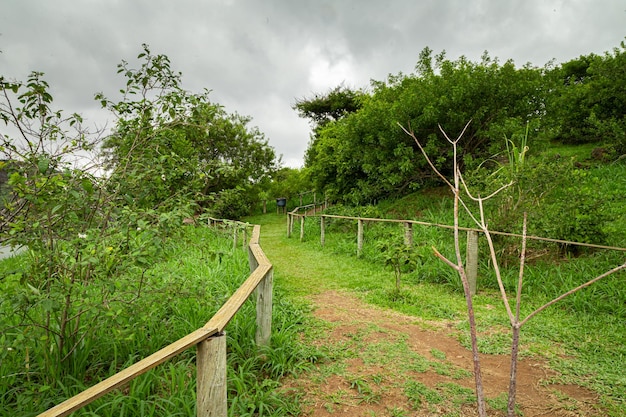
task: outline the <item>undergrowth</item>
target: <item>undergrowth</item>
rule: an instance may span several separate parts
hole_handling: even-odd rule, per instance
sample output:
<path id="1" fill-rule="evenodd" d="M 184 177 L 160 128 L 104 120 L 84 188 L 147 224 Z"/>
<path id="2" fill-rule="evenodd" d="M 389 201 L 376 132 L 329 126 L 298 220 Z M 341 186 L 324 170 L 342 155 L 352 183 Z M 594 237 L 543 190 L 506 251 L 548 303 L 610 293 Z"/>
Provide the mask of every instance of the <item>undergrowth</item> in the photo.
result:
<path id="1" fill-rule="evenodd" d="M 150 284 L 132 308 L 117 307 L 110 313 L 109 326 L 101 328 L 76 351 L 71 360 L 75 374 L 51 385 L 41 385 L 39 374 L 46 370 L 34 368 L 34 358 L 42 354 L 30 348 L 27 330 L 13 324 L 17 322 L 8 309 L 10 304 L 5 296 L 0 296 L 0 325 L 2 329 L 2 351 L 0 355 L 0 415 L 32 416 L 38 414 L 197 329 L 203 326 L 249 274 L 247 252 L 238 248 L 234 250 L 231 236 L 205 228 L 187 227 L 182 238 L 168 244 L 162 259 L 158 260 L 145 273 Z M 290 393 L 276 390 L 282 377 L 297 374 L 319 359 L 317 351 L 300 343 L 297 334 L 300 324 L 307 320 L 307 306 L 288 299 L 280 288 L 275 288 L 271 347 L 257 347 L 254 341 L 256 312 L 254 302 L 248 300 L 227 327 L 229 414 L 240 416 L 296 415 L 299 408 L 298 398 Z M 129 383 L 126 387 L 108 394 L 73 414 L 79 416 L 149 416 L 156 415 L 195 416 L 195 349 L 192 348 Z M 19 256 L 0 262 L 0 286 L 19 285 L 19 280 L 12 279 L 24 266 L 25 258 Z M 20 342 L 28 348 L 21 350 L 11 347 Z"/>

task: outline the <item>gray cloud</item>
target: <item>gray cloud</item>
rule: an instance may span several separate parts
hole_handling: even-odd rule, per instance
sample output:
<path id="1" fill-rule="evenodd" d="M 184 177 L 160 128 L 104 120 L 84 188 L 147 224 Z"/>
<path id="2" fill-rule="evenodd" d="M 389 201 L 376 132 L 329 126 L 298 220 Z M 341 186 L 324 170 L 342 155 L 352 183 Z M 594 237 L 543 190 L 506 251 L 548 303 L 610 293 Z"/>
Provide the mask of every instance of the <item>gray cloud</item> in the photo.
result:
<path id="1" fill-rule="evenodd" d="M 589 53 L 602 53 L 618 46 L 626 34 L 626 0 L 537 0 L 515 1 L 489 0 L 394 0 L 387 2 L 372 0 L 315 1 L 293 0 L 220 0 L 192 1 L 136 0 L 130 1 L 4 0 L 0 20 L 0 74 L 23 80 L 31 70 L 45 71 L 58 107 L 70 112 L 80 112 L 93 122 L 102 125 L 108 117 L 93 100 L 94 93 L 101 91 L 114 99 L 124 80 L 116 74 L 116 65 L 123 59 L 133 62 L 143 42 L 149 44 L 153 52 L 168 55 L 174 69 L 183 72 L 183 87 L 192 91 L 211 90 L 213 99 L 226 106 L 226 110 L 250 116 L 288 166 L 300 167 L 309 138 L 309 125 L 291 109 L 295 99 L 326 91 L 341 83 L 354 88 L 367 87 L 370 79 L 383 80 L 389 74 L 412 72 L 421 50 L 427 46 L 437 52 L 445 49 L 451 59 L 463 55 L 477 61 L 485 50 L 502 61 L 512 58 L 519 66 L 529 62 L 540 67 L 552 59 L 561 62 Z"/>

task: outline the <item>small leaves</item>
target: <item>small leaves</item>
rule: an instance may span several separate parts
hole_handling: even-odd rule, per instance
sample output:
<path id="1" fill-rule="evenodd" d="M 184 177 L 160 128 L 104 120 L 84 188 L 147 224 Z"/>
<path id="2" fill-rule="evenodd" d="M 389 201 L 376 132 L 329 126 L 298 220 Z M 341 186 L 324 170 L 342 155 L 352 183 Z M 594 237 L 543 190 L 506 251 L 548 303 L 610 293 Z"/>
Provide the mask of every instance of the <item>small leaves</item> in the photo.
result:
<path id="1" fill-rule="evenodd" d="M 45 157 L 41 157 L 38 162 L 37 164 L 39 171 L 41 174 L 45 174 L 48 170 L 50 163 L 50 159 Z"/>

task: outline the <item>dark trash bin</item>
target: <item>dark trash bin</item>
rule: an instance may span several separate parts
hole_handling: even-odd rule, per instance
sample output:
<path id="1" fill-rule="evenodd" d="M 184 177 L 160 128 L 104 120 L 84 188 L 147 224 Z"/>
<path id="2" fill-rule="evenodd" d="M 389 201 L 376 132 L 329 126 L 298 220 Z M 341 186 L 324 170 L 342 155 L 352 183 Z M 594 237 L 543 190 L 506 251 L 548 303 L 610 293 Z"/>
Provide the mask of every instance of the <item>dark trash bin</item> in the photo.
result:
<path id="1" fill-rule="evenodd" d="M 285 198 L 278 198 L 276 199 L 277 207 L 277 213 L 278 213 L 280 209 L 283 213 L 286 211 L 286 205 L 287 199 Z"/>

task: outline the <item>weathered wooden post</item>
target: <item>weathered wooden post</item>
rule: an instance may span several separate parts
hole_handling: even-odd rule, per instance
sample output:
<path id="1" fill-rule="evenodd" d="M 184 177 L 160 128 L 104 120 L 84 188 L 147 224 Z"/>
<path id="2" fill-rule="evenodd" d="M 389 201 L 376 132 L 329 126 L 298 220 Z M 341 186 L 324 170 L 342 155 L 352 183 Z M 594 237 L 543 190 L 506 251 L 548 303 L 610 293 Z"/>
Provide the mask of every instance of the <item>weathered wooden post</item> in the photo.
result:
<path id="1" fill-rule="evenodd" d="M 257 261 L 251 246 L 248 246 L 248 255 L 249 263 L 250 273 L 254 272 L 254 271 L 259 265 Z"/>
<path id="2" fill-rule="evenodd" d="M 320 228 L 321 234 L 320 238 L 321 242 L 321 246 L 324 246 L 325 242 L 325 218 L 322 214 L 322 216 L 320 216 Z"/>
<path id="3" fill-rule="evenodd" d="M 247 232 L 247 225 L 244 225 L 243 228 L 243 234 L 242 245 L 242 249 L 246 249 L 245 248 L 248 243 Z"/>
<path id="4" fill-rule="evenodd" d="M 272 318 L 273 286 L 273 270 L 270 269 L 263 280 L 259 284 L 256 289 L 256 332 L 255 336 L 256 344 L 260 346 L 265 346 L 269 345 L 271 336 Z"/>
<path id="5" fill-rule="evenodd" d="M 235 251 L 237 246 L 238 236 L 238 228 L 237 224 L 233 224 L 232 226 L 233 230 L 233 251 Z"/>
<path id="6" fill-rule="evenodd" d="M 478 260 L 478 231 L 468 231 L 467 234 L 466 265 L 466 273 L 470 289 L 470 294 L 475 296 L 477 288 Z"/>
<path id="7" fill-rule="evenodd" d="M 201 342 L 197 346 L 197 356 L 196 360 L 197 372 L 197 417 L 227 417 L 227 385 L 226 350 L 226 334 L 222 333 L 213 336 Z"/>
<path id="8" fill-rule="evenodd" d="M 404 241 L 406 246 L 412 247 L 413 245 L 413 224 L 409 222 L 405 222 L 407 223 L 404 223 L 405 231 Z"/>
<path id="9" fill-rule="evenodd" d="M 301 215 L 300 220 L 300 241 L 301 243 L 304 239 L 304 234 L 305 216 L 303 215 Z"/>
<path id="10" fill-rule="evenodd" d="M 270 269 L 259 283 L 256 289 L 256 329 L 255 340 L 258 345 L 268 345 L 271 337 L 272 312 L 273 292 L 273 269 Z M 259 266 L 253 250 L 251 246 L 248 246 L 248 253 L 250 273 L 253 273 Z"/>
<path id="11" fill-rule="evenodd" d="M 363 220 L 359 218 L 358 221 L 357 242 L 357 257 L 360 257 L 362 252 L 363 246 Z"/>
<path id="12" fill-rule="evenodd" d="M 293 214 L 289 213 L 287 215 L 287 237 L 289 238 L 291 237 L 292 229 L 292 215 Z"/>

